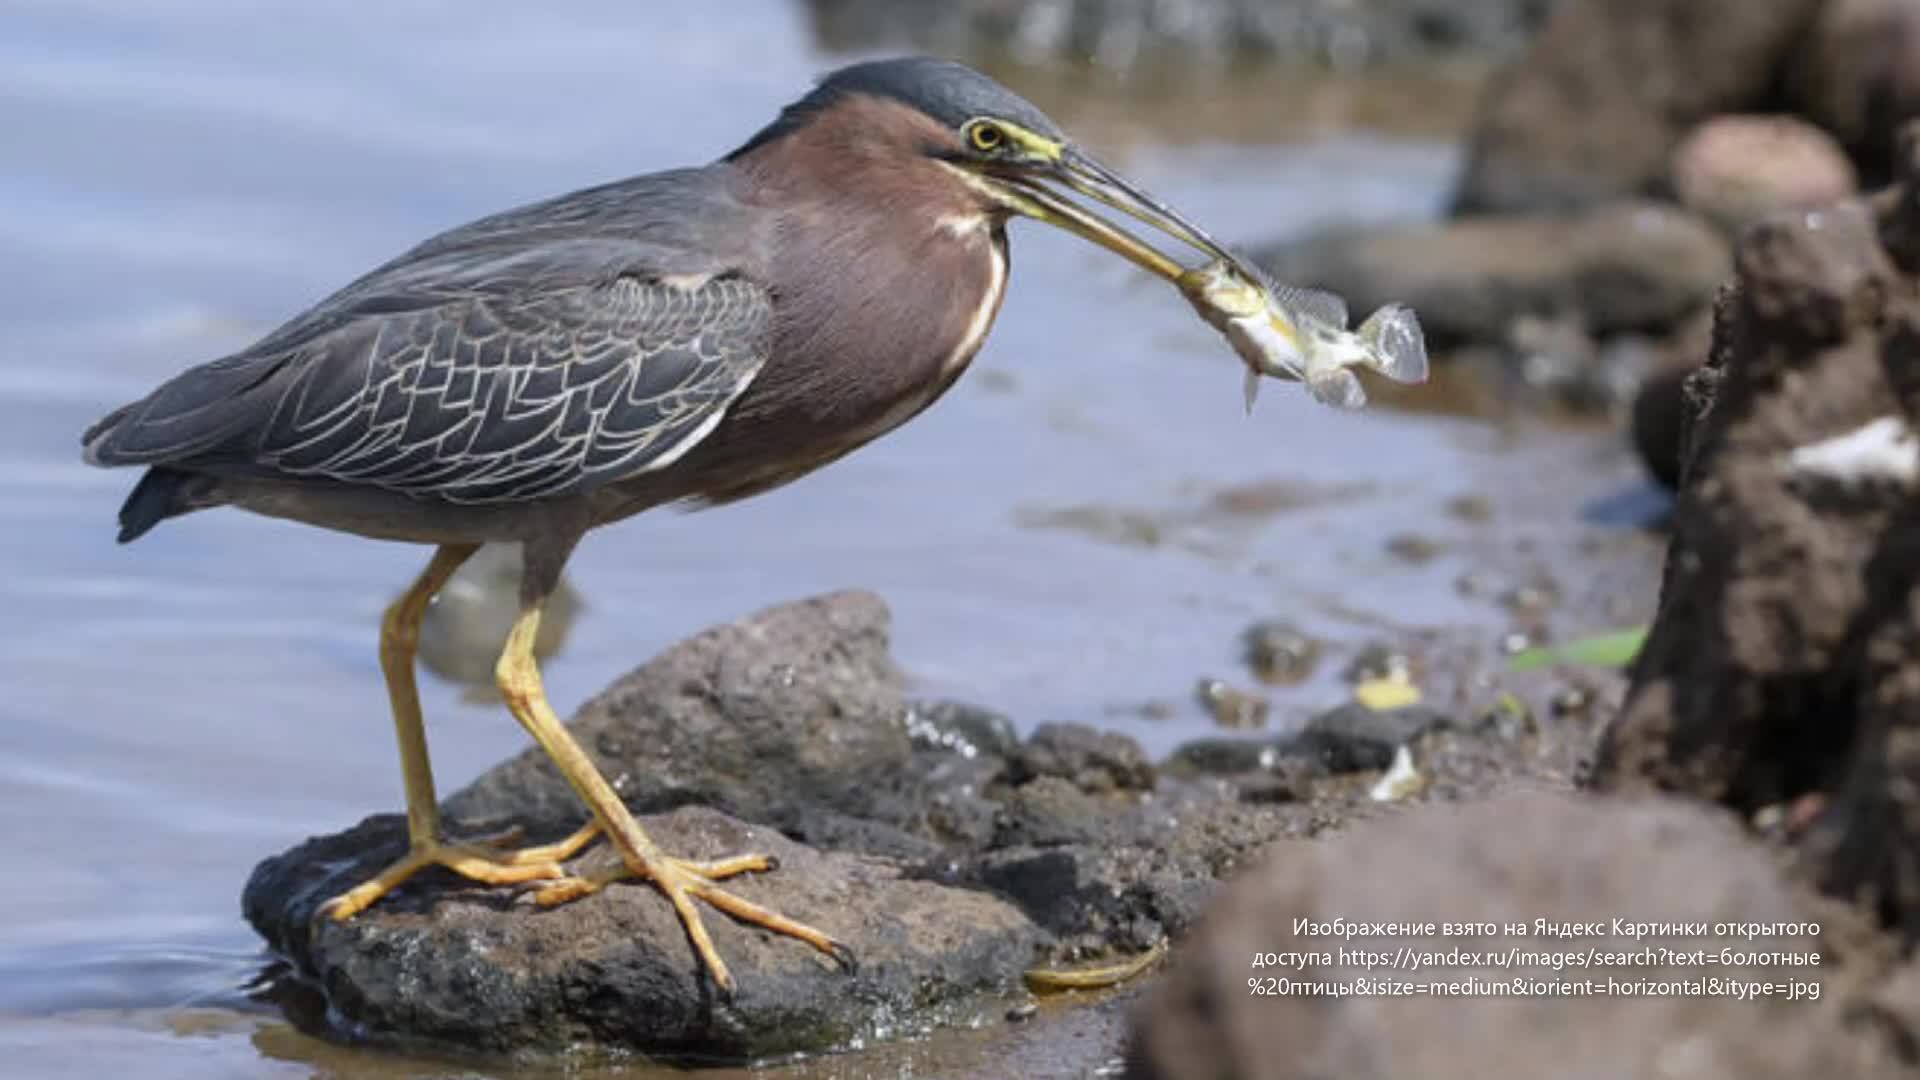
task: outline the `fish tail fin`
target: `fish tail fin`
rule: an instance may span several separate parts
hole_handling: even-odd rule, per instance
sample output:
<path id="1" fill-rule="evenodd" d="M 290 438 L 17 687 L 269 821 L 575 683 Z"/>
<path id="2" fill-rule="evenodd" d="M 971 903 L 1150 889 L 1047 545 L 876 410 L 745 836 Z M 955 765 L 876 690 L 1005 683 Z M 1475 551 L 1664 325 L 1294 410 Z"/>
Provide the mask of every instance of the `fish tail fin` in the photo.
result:
<path id="1" fill-rule="evenodd" d="M 1251 369 L 1247 369 L 1243 386 L 1244 403 L 1247 414 L 1251 415 L 1260 390 L 1260 375 Z"/>
<path id="2" fill-rule="evenodd" d="M 1392 381 L 1402 383 L 1422 383 L 1428 378 L 1429 364 L 1423 335 L 1414 309 L 1401 304 L 1388 304 L 1378 309 L 1364 321 L 1357 331 L 1357 335 L 1369 351 L 1367 365 Z"/>
<path id="3" fill-rule="evenodd" d="M 1305 381 L 1312 397 L 1322 404 L 1344 409 L 1358 409 L 1365 406 L 1367 399 L 1364 389 L 1358 377 L 1345 367 L 1334 367 L 1328 369 L 1310 372 Z"/>

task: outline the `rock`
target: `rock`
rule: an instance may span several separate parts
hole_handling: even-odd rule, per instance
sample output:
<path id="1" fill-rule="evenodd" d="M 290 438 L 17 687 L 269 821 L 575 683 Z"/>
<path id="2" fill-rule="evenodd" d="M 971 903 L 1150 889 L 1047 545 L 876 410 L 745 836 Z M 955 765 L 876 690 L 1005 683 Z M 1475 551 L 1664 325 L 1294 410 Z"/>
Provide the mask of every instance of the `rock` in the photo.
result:
<path id="1" fill-rule="evenodd" d="M 916 703 L 910 710 L 906 723 L 916 750 L 951 750 L 968 757 L 984 755 L 1008 757 L 1018 748 L 1020 740 L 1010 719 L 1003 714 L 960 702 Z"/>
<path id="2" fill-rule="evenodd" d="M 1892 133 L 1906 120 L 1920 114 L 1920 4 L 1912 0 L 1824 0 L 1785 79 L 1791 101 L 1809 120 L 1837 137 L 1875 186 L 1890 178 L 1894 165 Z"/>
<path id="3" fill-rule="evenodd" d="M 769 824 L 805 841 L 821 810 L 906 827 L 916 816 L 913 749 L 900 673 L 889 654 L 888 615 L 882 601 L 868 593 L 845 592 L 774 608 L 748 619 L 708 630 L 669 649 L 584 705 L 568 726 L 629 805 L 646 814 L 696 802 L 756 823 Z M 542 752 L 531 747 L 446 800 L 448 812 L 457 817 L 489 816 L 542 822 L 582 820 L 574 795 Z"/>
<path id="4" fill-rule="evenodd" d="M 1252 729 L 1263 728 L 1267 725 L 1272 704 L 1262 696 L 1242 690 L 1220 679 L 1202 677 L 1196 685 L 1195 699 L 1219 727 L 1233 729 Z"/>
<path id="5" fill-rule="evenodd" d="M 1342 669 L 1342 678 L 1350 685 L 1357 686 L 1367 682 L 1380 680 L 1409 683 L 1416 679 L 1415 660 L 1406 650 L 1396 644 L 1375 642 L 1364 646 Z"/>
<path id="6" fill-rule="evenodd" d="M 1489 82 L 1469 145 L 1468 160 L 1454 203 L 1461 214 L 1565 210 L 1652 192 L 1666 172 L 1671 153 L 1686 130 L 1716 114 L 1754 109 L 1767 100 L 1822 0 L 1750 0 L 1715 7 L 1709 18 L 1694 0 L 1572 0 L 1558 9 L 1526 53 Z"/>
<path id="7" fill-rule="evenodd" d="M 1698 405 L 1689 403 L 1688 381 L 1700 368 L 1710 351 L 1713 320 L 1711 310 L 1704 310 L 1659 344 L 1657 356 L 1642 369 L 1647 372 L 1634 394 L 1628 418 L 1630 439 L 1644 466 L 1655 481 L 1671 491 L 1680 483 L 1683 427 L 1686 418 Z"/>
<path id="8" fill-rule="evenodd" d="M 1297 685 L 1311 676 L 1318 663 L 1322 648 L 1322 643 L 1293 624 L 1279 621 L 1262 621 L 1249 626 L 1242 634 L 1243 653 L 1246 663 L 1260 681 L 1268 685 L 1283 686 Z"/>
<path id="9" fill-rule="evenodd" d="M 1222 800 L 1196 787 L 1169 790 L 1166 796 L 1100 817 L 1089 813 L 1081 818 L 1080 836 L 1093 842 L 999 846 L 960 864 L 951 881 L 985 888 L 1014 902 L 1029 918 L 1056 937 L 1063 956 L 1097 955 L 1118 947 L 1127 952 L 1141 951 L 1189 926 L 1218 888 L 1217 879 L 1272 838 L 1306 828 L 1304 821 L 1285 809 Z M 1049 798 L 1065 795 L 1060 786 L 1050 785 Z"/>
<path id="10" fill-rule="evenodd" d="M 666 902 L 646 884 L 629 882 L 552 910 L 432 870 L 343 925 L 312 920 L 317 904 L 396 858 L 404 848 L 404 821 L 387 815 L 265 861 L 250 879 L 243 902 L 248 919 L 324 1000 L 305 1020 L 331 1037 L 483 1055 L 535 1055 L 560 1049 L 740 1058 L 822 1051 L 1002 1014 L 1031 962 L 1141 950 L 1187 923 L 1242 853 L 1311 822 L 1294 808 L 1248 806 L 1222 785 L 1166 785 L 1133 740 L 1080 725 L 1043 725 L 1022 742 L 999 715 L 960 704 L 906 705 L 887 645 L 888 612 L 874 596 L 848 591 L 776 608 L 697 635 L 650 661 L 582 708 L 569 724 L 664 849 L 689 858 L 759 850 L 779 857 L 780 870 L 737 882 L 740 894 L 844 937 L 863 963 L 851 980 L 796 943 L 745 929 L 715 911 L 706 920 L 740 987 L 731 1005 L 713 1000 Z M 452 836 L 522 825 L 533 842 L 564 834 L 581 814 L 542 761 L 523 755 L 491 770 L 443 807 Z M 586 872 L 612 857 L 603 842 L 587 849 L 574 869 Z"/>
<path id="11" fill-rule="evenodd" d="M 1725 815 L 1674 800 L 1617 801 L 1524 791 L 1469 805 L 1400 813 L 1321 840 L 1282 840 L 1256 867 L 1235 880 L 1175 951 L 1167 973 L 1136 1008 L 1125 1075 L 1136 1080 L 1342 1078 L 1588 1077 L 1795 1078 L 1819 1075 L 1903 1075 L 1898 1041 L 1850 1031 L 1842 973 L 1826 967 L 1670 963 L 1554 970 L 1550 955 L 1667 946 L 1688 951 L 1746 944 L 1739 939 L 1681 936 L 1564 938 L 1540 933 L 1535 922 L 1613 924 L 1614 919 L 1765 923 L 1819 920 L 1819 909 L 1785 885 L 1768 855 Z M 1260 993 L 1268 979 L 1348 984 L 1355 979 L 1458 982 L 1700 979 L 1708 977 L 1821 984 L 1827 991 L 1818 1001 L 1738 1000 L 1728 995 L 1595 996 L 1577 1002 L 1541 995 L 1408 996 L 1389 1001 L 1384 994 Z M 1528 928 L 1513 935 L 1344 938 L 1301 933 L 1299 920 L 1326 925 L 1338 917 L 1350 923 L 1491 922 Z M 1824 937 L 1786 936 L 1750 946 L 1804 955 L 1833 949 Z M 1550 960 L 1501 968 L 1478 962 L 1476 953 L 1518 949 Z M 1393 959 L 1401 948 L 1438 955 L 1415 973 Z M 1254 967 L 1253 956 L 1298 954 L 1276 965 Z M 1385 954 L 1377 964 L 1358 961 L 1355 949 Z"/>
<path id="12" fill-rule="evenodd" d="M 1449 717 L 1437 710 L 1418 705 L 1377 712 L 1357 704 L 1348 704 L 1312 717 L 1297 735 L 1275 748 L 1284 756 L 1302 757 L 1333 773 L 1383 769 L 1391 763 L 1395 751 L 1426 732 L 1452 723 Z"/>
<path id="13" fill-rule="evenodd" d="M 1443 223 L 1335 228 L 1255 254 L 1281 281 L 1332 290 L 1346 298 L 1352 311 L 1364 313 L 1395 300 L 1411 305 L 1419 314 L 1430 345 L 1507 344 L 1514 321 L 1525 316 L 1573 320 L 1591 335 L 1664 330 L 1709 302 L 1730 268 L 1726 242 L 1710 226 L 1680 209 L 1633 201 L 1575 214 L 1462 219 Z"/>
<path id="14" fill-rule="evenodd" d="M 1692 373 L 1689 369 L 1679 368 L 1658 373 L 1643 383 L 1634 400 L 1630 422 L 1630 436 L 1635 449 L 1652 478 L 1671 491 L 1679 486 L 1681 465 L 1681 430 L 1688 407 L 1685 389 L 1686 381 Z"/>
<path id="15" fill-rule="evenodd" d="M 1136 741 L 1126 736 L 1098 730 L 1083 724 L 1044 724 L 1039 726 L 1009 761 L 1010 780 L 1016 784 L 1043 777 L 1058 777 L 1085 791 L 1098 793 L 1119 790 L 1151 790 L 1155 771 Z"/>
<path id="16" fill-rule="evenodd" d="M 1144 3 L 1132 0 L 813 0 L 808 5 L 816 35 L 829 49 L 863 51 L 911 46 L 919 51 L 1041 64 L 1090 63 L 1122 75 L 1145 69 L 1164 75 L 1169 65 L 1183 65 L 1197 73 L 1219 69 L 1230 62 L 1319 61 L 1346 67 L 1437 56 L 1514 51 L 1543 19 L 1554 0 L 1374 0 L 1358 4 L 1336 0 L 1179 0 L 1173 3 Z"/>
<path id="17" fill-rule="evenodd" d="M 1264 740 L 1204 738 L 1186 741 L 1171 754 L 1165 770 L 1181 778 L 1216 777 L 1232 780 L 1245 800 L 1257 802 L 1291 801 L 1306 796 L 1316 779 L 1389 767 L 1397 750 L 1430 732 L 1454 726 L 1450 717 L 1438 710 L 1417 705 L 1381 711 L 1350 703 L 1314 716 L 1294 732 Z"/>
<path id="18" fill-rule="evenodd" d="M 1913 509 L 1920 484 L 1920 455 L 1912 430 L 1920 404 L 1920 307 L 1920 125 L 1903 132 L 1903 184 L 1872 200 L 1770 221 L 1748 231 L 1738 253 L 1738 279 L 1718 306 L 1711 358 L 1689 389 L 1698 399 L 1686 419 L 1684 487 L 1679 494 L 1659 612 L 1636 664 L 1629 696 L 1603 742 L 1594 782 L 1609 790 L 1664 789 L 1718 802 L 1750 817 L 1762 808 L 1819 795 L 1820 811 L 1796 845 L 1807 870 L 1835 894 L 1857 899 L 1915 940 L 1920 934 L 1920 689 L 1920 557 L 1920 521 Z"/>
<path id="19" fill-rule="evenodd" d="M 1775 115 L 1725 115 L 1710 119 L 1688 133 L 1673 153 L 1670 182 L 1681 203 L 1731 232 L 1780 211 L 1821 207 L 1853 195 L 1857 189 L 1856 170 L 1834 137 L 1796 117 Z"/>
<path id="20" fill-rule="evenodd" d="M 312 919 L 318 904 L 405 852 L 405 822 L 397 814 L 372 818 L 347 833 L 312 841 L 260 865 L 248 883 L 244 911 L 271 946 L 324 988 L 335 1027 L 368 1041 L 458 1052 L 462 1056 L 619 1050 L 741 1059 L 845 1047 L 861 1039 L 900 1036 L 900 1026 L 964 1021 L 1001 1012 L 1044 937 L 1016 908 L 986 893 L 909 879 L 884 862 L 816 851 L 709 809 L 687 808 L 643 820 L 643 825 L 668 851 L 700 859 L 757 850 L 777 857 L 781 868 L 769 875 L 733 880 L 728 888 L 857 946 L 861 969 L 850 976 L 801 943 L 745 927 L 708 908 L 705 923 L 736 978 L 737 994 L 730 1003 L 716 1000 L 668 903 L 651 887 L 631 882 L 547 911 L 441 874 L 432 886 L 409 885 L 347 923 Z"/>

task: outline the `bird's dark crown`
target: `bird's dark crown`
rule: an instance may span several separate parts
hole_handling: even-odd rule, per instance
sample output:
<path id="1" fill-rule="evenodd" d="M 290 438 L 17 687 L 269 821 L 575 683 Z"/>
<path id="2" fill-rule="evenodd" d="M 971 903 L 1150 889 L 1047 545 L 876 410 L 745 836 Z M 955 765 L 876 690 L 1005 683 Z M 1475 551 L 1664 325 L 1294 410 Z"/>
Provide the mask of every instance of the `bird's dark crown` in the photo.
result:
<path id="1" fill-rule="evenodd" d="M 828 74 L 804 97 L 784 109 L 779 117 L 729 156 L 734 158 L 800 128 L 812 117 L 852 94 L 865 94 L 901 102 L 953 130 L 979 116 L 1007 120 L 1043 137 L 1065 142 L 1065 134 L 1039 108 L 987 76 L 960 63 L 930 57 L 905 57 L 864 62 L 844 67 Z"/>

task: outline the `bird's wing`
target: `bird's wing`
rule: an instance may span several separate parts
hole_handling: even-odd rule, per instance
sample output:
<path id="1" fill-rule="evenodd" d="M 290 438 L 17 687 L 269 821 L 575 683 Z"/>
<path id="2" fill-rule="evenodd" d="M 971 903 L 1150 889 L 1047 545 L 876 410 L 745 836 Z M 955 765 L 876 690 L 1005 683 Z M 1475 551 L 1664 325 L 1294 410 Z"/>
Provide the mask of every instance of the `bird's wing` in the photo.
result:
<path id="1" fill-rule="evenodd" d="M 96 425 L 85 437 L 88 459 L 100 464 L 166 464 L 334 481 L 455 502 L 488 503 L 576 494 L 671 463 L 708 434 L 765 363 L 770 349 L 772 310 L 767 290 L 740 266 L 674 245 L 568 232 L 568 236 L 501 239 L 489 232 L 470 233 L 465 243 L 434 242 L 364 278 L 244 353 L 190 370 Z"/>
<path id="2" fill-rule="evenodd" d="M 353 335 L 365 362 L 348 365 L 307 363 L 283 388 L 259 444 L 257 464 L 288 475 L 321 478 L 461 502 L 513 501 L 574 494 L 669 464 L 707 435 L 767 358 L 771 308 L 765 291 L 743 278 L 728 276 L 690 288 L 631 278 L 506 302 L 469 299 L 427 311 L 387 317 Z"/>

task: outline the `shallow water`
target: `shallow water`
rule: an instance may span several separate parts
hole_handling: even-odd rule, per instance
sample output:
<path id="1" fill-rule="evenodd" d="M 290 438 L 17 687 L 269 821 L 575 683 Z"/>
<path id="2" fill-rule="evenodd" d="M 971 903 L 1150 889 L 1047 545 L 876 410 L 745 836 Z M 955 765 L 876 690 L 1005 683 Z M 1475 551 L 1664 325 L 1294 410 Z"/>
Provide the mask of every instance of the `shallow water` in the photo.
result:
<path id="1" fill-rule="evenodd" d="M 0 245 L 9 284 L 0 291 L 0 566 L 0 813 L 17 838 L 0 901 L 0 1075 L 430 1075 L 434 1067 L 321 1047 L 244 995 L 263 958 L 237 911 L 238 890 L 258 858 L 398 803 L 397 775 L 373 645 L 379 608 L 421 565 L 423 553 L 224 512 L 175 521 L 130 549 L 113 545 L 113 513 L 134 476 L 84 469 L 76 457 L 82 427 L 180 367 L 242 345 L 360 271 L 440 227 L 592 181 L 717 157 L 837 60 L 814 51 L 797 11 L 777 0 L 707 4 L 394 2 L 349 18 L 339 6 L 248 5 L 228 0 L 13 0 L 0 15 Z M 1481 424 L 1392 413 L 1337 414 L 1273 385 L 1251 419 L 1241 415 L 1237 364 L 1174 295 L 1073 239 L 1016 226 L 1014 287 L 977 369 L 928 415 L 834 468 L 747 505 L 697 515 L 653 514 L 589 539 L 571 568 L 587 606 L 547 681 L 562 710 L 665 645 L 708 624 L 823 589 L 874 588 L 895 610 L 897 652 L 927 695 L 951 694 L 1005 709 L 1023 723 L 1079 719 L 1126 729 L 1159 753 L 1209 725 L 1190 698 L 1197 674 L 1236 675 L 1235 633 L 1253 618 L 1281 615 L 1336 641 L 1394 626 L 1492 625 L 1484 604 L 1457 595 L 1446 560 L 1413 569 L 1381 551 L 1387 535 L 1432 529 L 1448 499 L 1519 474 L 1507 440 Z M 1272 237 L 1330 217 L 1385 219 L 1433 214 L 1458 161 L 1446 142 L 1358 135 L 1260 147 L 1131 128 L 1100 107 L 1098 144 L 1160 194 L 1227 236 Z M 449 791 L 522 744 L 509 719 L 433 681 L 425 689 L 441 788 Z M 1339 690 L 1330 665 L 1277 700 L 1283 715 L 1328 702 Z M 1146 719 L 1139 704 L 1175 702 L 1173 719 Z M 1070 119 L 1073 101 L 1041 99 Z"/>

